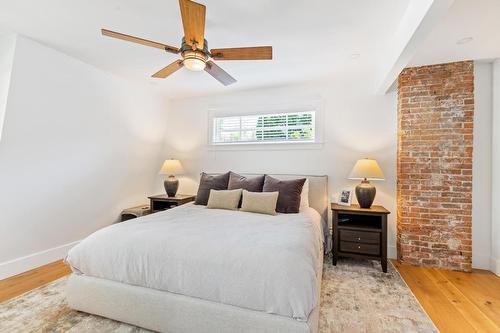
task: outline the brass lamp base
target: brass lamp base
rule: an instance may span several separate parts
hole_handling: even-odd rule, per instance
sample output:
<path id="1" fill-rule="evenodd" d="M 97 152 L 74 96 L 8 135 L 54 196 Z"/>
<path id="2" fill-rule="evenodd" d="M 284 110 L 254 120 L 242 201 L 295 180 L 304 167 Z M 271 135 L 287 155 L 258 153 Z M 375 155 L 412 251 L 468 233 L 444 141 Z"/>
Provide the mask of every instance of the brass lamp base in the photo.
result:
<path id="1" fill-rule="evenodd" d="M 176 194 L 179 186 L 179 181 L 174 177 L 176 176 L 169 176 L 167 180 L 164 181 L 164 187 L 166 192 L 169 197 L 175 197 Z"/>
<path id="2" fill-rule="evenodd" d="M 355 191 L 358 202 L 361 208 L 370 208 L 374 200 L 376 193 L 376 188 L 366 179 L 364 179 L 360 184 L 356 186 Z"/>

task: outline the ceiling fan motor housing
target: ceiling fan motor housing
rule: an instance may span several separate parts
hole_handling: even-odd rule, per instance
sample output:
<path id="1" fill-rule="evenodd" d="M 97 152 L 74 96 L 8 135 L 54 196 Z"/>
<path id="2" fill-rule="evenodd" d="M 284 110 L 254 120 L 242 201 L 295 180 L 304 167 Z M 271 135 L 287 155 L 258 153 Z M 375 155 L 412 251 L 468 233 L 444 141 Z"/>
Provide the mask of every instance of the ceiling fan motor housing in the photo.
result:
<path id="1" fill-rule="evenodd" d="M 205 69 L 208 58 L 210 54 L 208 50 L 207 43 L 204 39 L 204 49 L 196 49 L 190 45 L 185 42 L 185 38 L 183 38 L 181 47 L 179 51 L 181 52 L 183 58 L 183 62 L 184 66 L 190 70 L 195 71 L 201 71 Z"/>
<path id="2" fill-rule="evenodd" d="M 206 39 L 204 39 L 204 45 L 203 49 L 198 49 L 200 48 L 193 49 L 193 47 L 189 44 L 186 43 L 185 38 L 182 38 L 182 44 L 180 50 L 179 48 L 179 52 L 183 55 L 185 51 L 196 51 L 205 54 L 207 57 L 210 56 L 210 53 L 208 49 L 208 44 Z"/>

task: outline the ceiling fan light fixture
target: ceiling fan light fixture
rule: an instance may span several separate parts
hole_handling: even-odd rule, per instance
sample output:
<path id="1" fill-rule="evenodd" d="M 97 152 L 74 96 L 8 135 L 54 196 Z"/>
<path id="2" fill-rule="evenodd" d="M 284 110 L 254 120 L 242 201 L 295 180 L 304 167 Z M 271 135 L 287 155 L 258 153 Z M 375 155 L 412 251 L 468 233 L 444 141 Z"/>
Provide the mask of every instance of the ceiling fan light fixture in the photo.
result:
<path id="1" fill-rule="evenodd" d="M 206 65 L 207 56 L 202 52 L 198 51 L 185 51 L 183 54 L 183 65 L 188 69 L 192 71 L 202 71 L 205 69 Z"/>

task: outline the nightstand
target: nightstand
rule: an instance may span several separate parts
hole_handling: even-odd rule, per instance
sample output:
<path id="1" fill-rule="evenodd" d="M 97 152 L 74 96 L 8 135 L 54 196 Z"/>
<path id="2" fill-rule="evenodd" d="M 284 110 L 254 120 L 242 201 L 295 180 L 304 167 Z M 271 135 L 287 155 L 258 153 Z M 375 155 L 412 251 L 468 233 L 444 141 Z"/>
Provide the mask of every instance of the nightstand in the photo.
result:
<path id="1" fill-rule="evenodd" d="M 153 213 L 176 207 L 195 200 L 195 195 L 186 195 L 178 194 L 174 197 L 170 197 L 165 194 L 160 195 L 149 196 L 150 202 L 150 209 L 151 213 Z"/>
<path id="2" fill-rule="evenodd" d="M 121 212 L 121 222 L 136 218 L 150 214 L 150 206 L 148 205 L 139 205 L 141 206 L 137 206 L 125 209 Z"/>
<path id="3" fill-rule="evenodd" d="M 331 207 L 333 215 L 333 231 L 332 235 L 333 245 L 333 265 L 336 265 L 338 257 L 347 257 L 380 260 L 383 272 L 387 272 L 387 215 L 391 213 L 382 206 L 373 206 L 367 209 L 361 208 L 357 205 L 345 206 L 333 203 L 332 202 Z"/>

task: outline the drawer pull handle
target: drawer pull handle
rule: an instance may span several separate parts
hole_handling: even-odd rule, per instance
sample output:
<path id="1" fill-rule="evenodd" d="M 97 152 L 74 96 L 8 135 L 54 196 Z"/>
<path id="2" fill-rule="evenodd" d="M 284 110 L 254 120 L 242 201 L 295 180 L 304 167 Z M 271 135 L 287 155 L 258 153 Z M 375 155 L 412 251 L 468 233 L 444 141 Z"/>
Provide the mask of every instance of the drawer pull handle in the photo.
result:
<path id="1" fill-rule="evenodd" d="M 360 236 L 359 238 L 358 236 L 358 241 L 361 240 Z"/>
<path id="2" fill-rule="evenodd" d="M 362 246 L 358 246 L 358 249 L 362 248 L 360 247 Z"/>

